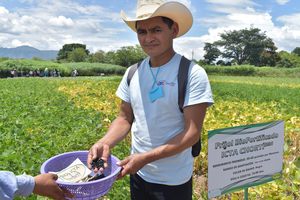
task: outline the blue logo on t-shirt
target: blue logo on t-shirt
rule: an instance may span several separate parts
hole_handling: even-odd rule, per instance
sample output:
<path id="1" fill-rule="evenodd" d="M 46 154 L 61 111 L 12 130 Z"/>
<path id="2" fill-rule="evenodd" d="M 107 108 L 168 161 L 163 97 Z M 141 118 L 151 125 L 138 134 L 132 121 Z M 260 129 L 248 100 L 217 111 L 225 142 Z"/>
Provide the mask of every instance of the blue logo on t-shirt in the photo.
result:
<path id="1" fill-rule="evenodd" d="M 166 85 L 173 86 L 171 87 L 175 86 L 175 83 L 173 82 L 168 82 L 165 80 L 161 80 L 163 81 L 159 81 L 157 85 L 159 86 L 162 85 L 162 86 Z"/>

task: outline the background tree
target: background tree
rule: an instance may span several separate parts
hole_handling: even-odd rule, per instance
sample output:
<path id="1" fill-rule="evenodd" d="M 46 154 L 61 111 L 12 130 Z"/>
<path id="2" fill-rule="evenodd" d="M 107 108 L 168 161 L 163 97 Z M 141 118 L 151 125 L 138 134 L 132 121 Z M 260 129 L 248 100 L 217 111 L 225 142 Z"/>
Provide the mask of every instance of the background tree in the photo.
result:
<path id="1" fill-rule="evenodd" d="M 89 61 L 90 62 L 94 63 L 95 62 L 101 63 L 105 63 L 105 52 L 102 50 L 97 51 L 96 53 L 92 54 L 90 54 Z"/>
<path id="2" fill-rule="evenodd" d="M 224 50 L 222 53 L 222 57 L 229 59 L 234 59 L 237 63 L 239 65 L 247 63 L 257 66 L 261 66 L 267 63 L 265 59 L 269 56 L 270 59 L 274 59 L 274 61 L 270 62 L 271 66 L 274 66 L 278 57 L 276 52 L 277 48 L 272 40 L 273 39 L 268 38 L 264 32 L 262 33 L 260 29 L 251 27 L 250 29 L 246 29 L 230 31 L 221 34 L 221 40 L 215 42 L 215 45 L 222 47 Z"/>
<path id="3" fill-rule="evenodd" d="M 235 31 L 231 31 L 223 33 L 219 36 L 221 36 L 221 40 L 215 42 L 214 44 L 216 45 L 224 48 L 224 50 L 222 53 L 222 57 L 230 59 L 234 59 L 239 65 L 245 62 L 247 58 L 245 50 L 245 45 L 243 41 L 243 37 L 241 31 L 239 31 L 233 30 Z"/>
<path id="4" fill-rule="evenodd" d="M 89 50 L 86 49 L 86 45 L 77 43 L 73 43 L 71 44 L 67 44 L 63 45 L 62 49 L 60 49 L 58 53 L 57 60 L 67 60 L 68 58 L 69 53 L 78 48 L 84 49 L 84 50 L 87 56 L 88 54 L 89 56 Z"/>
<path id="5" fill-rule="evenodd" d="M 273 42 L 269 37 L 266 41 L 266 45 L 264 50 L 261 53 L 259 59 L 257 63 L 258 66 L 276 66 L 276 65 L 280 60 L 281 59 L 278 53 L 276 52 L 277 48 Z"/>
<path id="6" fill-rule="evenodd" d="M 279 52 L 280 60 L 277 64 L 276 66 L 281 67 L 287 68 L 291 68 L 300 67 L 300 56 L 298 56 L 298 55 L 294 53 L 290 53 L 286 51 L 281 51 Z"/>
<path id="7" fill-rule="evenodd" d="M 68 61 L 73 62 L 82 62 L 86 61 L 86 59 L 88 56 L 86 50 L 82 48 L 75 48 L 75 49 L 69 52 L 67 58 Z"/>
<path id="8" fill-rule="evenodd" d="M 298 55 L 299 57 L 300 55 L 300 47 L 297 47 L 291 52 Z"/>
<path id="9" fill-rule="evenodd" d="M 114 58 L 115 63 L 114 64 L 120 65 L 126 67 L 128 67 L 135 63 L 136 63 L 142 60 L 147 56 L 139 45 L 135 45 L 137 46 L 129 46 L 123 47 L 120 49 L 116 51 L 116 54 Z"/>
<path id="10" fill-rule="evenodd" d="M 219 50 L 215 44 L 207 43 L 205 43 L 204 49 L 205 53 L 204 58 L 207 64 L 211 64 L 221 55 L 221 51 Z"/>
<path id="11" fill-rule="evenodd" d="M 113 51 L 107 51 L 109 52 L 105 53 L 104 63 L 113 64 L 117 63 L 115 62 L 116 58 L 114 57 L 116 57 L 116 53 Z"/>

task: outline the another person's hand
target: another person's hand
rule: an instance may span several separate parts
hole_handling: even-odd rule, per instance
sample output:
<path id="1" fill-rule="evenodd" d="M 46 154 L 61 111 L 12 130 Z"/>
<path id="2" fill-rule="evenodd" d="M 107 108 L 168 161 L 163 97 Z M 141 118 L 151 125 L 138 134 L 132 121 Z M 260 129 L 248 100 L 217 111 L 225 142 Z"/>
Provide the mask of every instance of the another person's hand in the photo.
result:
<path id="1" fill-rule="evenodd" d="M 66 197 L 72 198 L 73 196 L 69 191 L 63 188 L 60 188 L 56 182 L 57 178 L 58 178 L 56 174 L 46 173 L 48 174 L 41 174 L 34 177 L 35 182 L 35 186 L 33 192 L 35 194 L 43 196 L 49 197 L 56 200 L 62 200 L 66 199 Z"/>
<path id="2" fill-rule="evenodd" d="M 107 161 L 110 154 L 110 149 L 109 145 L 105 144 L 101 142 L 97 142 L 90 148 L 88 156 L 87 164 L 90 169 L 92 168 L 91 164 L 94 159 L 98 158 L 103 160 L 104 162 L 104 168 L 108 167 L 107 166 Z M 104 170 L 103 168 L 97 169 L 99 168 L 95 168 L 94 171 L 96 173 L 100 170 L 102 173 Z"/>
<path id="3" fill-rule="evenodd" d="M 118 165 L 122 167 L 122 169 L 118 177 L 118 179 L 123 177 L 128 174 L 134 174 L 139 170 L 145 165 L 147 164 L 144 154 L 133 154 L 123 160 L 117 163 Z"/>

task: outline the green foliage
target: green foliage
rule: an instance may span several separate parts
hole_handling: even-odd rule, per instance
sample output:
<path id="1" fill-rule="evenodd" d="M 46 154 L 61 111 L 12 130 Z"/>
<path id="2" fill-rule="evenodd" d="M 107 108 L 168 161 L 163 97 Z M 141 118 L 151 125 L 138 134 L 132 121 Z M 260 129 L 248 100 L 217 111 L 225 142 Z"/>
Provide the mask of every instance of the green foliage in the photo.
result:
<path id="1" fill-rule="evenodd" d="M 207 43 L 205 43 L 204 50 L 206 52 L 204 56 L 205 60 L 207 63 L 208 64 L 213 64 L 214 61 L 221 55 L 221 51 L 219 50 L 215 44 Z"/>
<path id="2" fill-rule="evenodd" d="M 217 66 L 206 66 L 204 67 L 207 73 L 210 74 L 230 75 L 248 76 L 252 76 L 255 75 L 256 71 L 256 68 L 252 66 L 247 65 L 244 65 L 240 66 L 221 66 L 223 67 Z"/>
<path id="3" fill-rule="evenodd" d="M 295 65 L 289 60 L 291 59 L 286 58 L 282 58 L 277 64 L 278 67 L 289 68 L 293 68 Z"/>
<path id="4" fill-rule="evenodd" d="M 84 62 L 88 56 L 85 49 L 81 48 L 75 48 L 74 50 L 68 53 L 68 55 L 67 60 L 71 62 Z"/>
<path id="5" fill-rule="evenodd" d="M 88 63 L 84 62 L 80 63 L 81 62 L 77 63 L 64 63 L 66 64 L 62 65 L 68 69 L 77 69 L 78 72 L 80 76 L 90 76 L 109 75 L 122 75 L 125 73 L 126 69 L 126 68 L 119 66 L 110 64 L 96 63 Z"/>
<path id="6" fill-rule="evenodd" d="M 70 44 L 67 44 L 63 45 L 62 49 L 60 49 L 58 53 L 57 60 L 67 60 L 68 58 L 69 53 L 79 48 L 84 49 L 84 50 L 87 56 L 88 54 L 89 56 L 89 52 L 86 48 L 86 45 L 82 44 L 74 43 Z"/>
<path id="7" fill-rule="evenodd" d="M 0 62 L 2 62 L 8 60 L 10 58 L 4 57 L 0 57 Z"/>
<path id="8" fill-rule="evenodd" d="M 81 76 L 85 75 L 86 76 L 96 76 L 104 74 L 105 75 L 109 75 L 116 74 L 120 75 L 125 73 L 126 68 L 119 66 L 110 64 L 81 62 L 75 63 L 59 63 L 51 61 L 38 60 L 20 59 L 22 60 L 14 59 L 11 59 L 0 62 L 0 78 L 6 77 L 10 77 L 10 70 L 15 68 L 19 73 L 23 72 L 24 74 L 29 72 L 31 70 L 39 70 L 43 71 L 47 67 L 50 71 L 55 69 L 60 70 L 61 76 L 71 76 L 72 70 L 76 69 L 80 72 L 79 75 Z"/>
<path id="9" fill-rule="evenodd" d="M 299 56 L 300 56 L 300 47 L 296 47 L 292 52 L 293 53 Z"/>
<path id="10" fill-rule="evenodd" d="M 0 122 L 1 141 L 0 150 L 1 153 L 0 168 L 13 171 L 18 174 L 25 172 L 29 174 L 37 174 L 42 163 L 47 159 L 59 153 L 75 150 L 88 149 L 91 142 L 99 137 L 99 119 L 101 119 L 101 113 L 88 110 L 79 109 L 62 94 L 57 91 L 60 82 L 57 80 L 35 79 L 5 79 L 0 81 L 0 101 L 1 105 Z"/>
<path id="11" fill-rule="evenodd" d="M 296 55 L 298 54 L 293 53 L 289 53 L 285 51 L 280 51 L 282 52 L 279 52 L 280 59 L 281 59 L 277 64 L 278 67 L 289 68 L 299 68 L 300 66 L 300 56 Z"/>
<path id="12" fill-rule="evenodd" d="M 257 66 L 263 66 L 265 65 L 274 66 L 278 60 L 278 56 L 276 52 L 277 48 L 272 40 L 273 39 L 268 38 L 265 33 L 261 33 L 261 29 L 251 27 L 250 29 L 246 29 L 230 31 L 221 34 L 221 40 L 215 42 L 214 44 L 223 48 L 222 57 L 232 60 L 236 61 L 238 65 L 245 64 L 249 63 L 249 64 Z"/>
<path id="13" fill-rule="evenodd" d="M 275 77 L 290 77 L 299 78 L 300 76 L 300 68 L 293 68 L 289 69 L 287 68 L 283 68 L 265 67 L 261 67 L 257 69 L 256 70 L 256 76 L 260 76 Z"/>
<path id="14" fill-rule="evenodd" d="M 96 53 L 92 54 L 90 54 L 89 61 L 89 62 L 93 63 L 96 62 L 101 63 L 105 63 L 105 52 L 101 50 L 97 51 Z"/>
<path id="15" fill-rule="evenodd" d="M 89 58 L 89 62 L 99 62 L 112 64 L 119 65 L 124 67 L 128 67 L 135 63 L 136 63 L 142 60 L 147 56 L 139 45 L 135 45 L 137 46 L 128 46 L 122 47 L 119 49 L 115 51 L 103 52 L 105 51 L 99 51 L 94 54 L 91 54 Z"/>
<path id="16" fill-rule="evenodd" d="M 266 45 L 266 49 L 263 50 L 260 55 L 259 59 L 253 62 L 249 62 L 257 66 L 273 66 L 273 67 L 280 61 L 280 57 L 276 51 L 277 48 L 275 46 L 273 42 L 274 41 L 268 41 L 268 43 Z M 255 57 L 256 56 L 252 57 L 255 58 Z"/>
<path id="17" fill-rule="evenodd" d="M 265 67 L 255 67 L 250 65 L 232 66 L 215 66 L 207 65 L 209 66 L 201 65 L 205 69 L 208 74 L 221 75 L 233 75 L 248 76 L 252 76 L 273 77 L 300 77 L 300 68 L 293 68 L 289 69 L 285 68 Z"/>
<path id="18" fill-rule="evenodd" d="M 114 63 L 121 66 L 128 67 L 135 63 L 136 63 L 143 60 L 146 56 L 142 49 L 139 45 L 134 46 L 136 47 L 131 46 L 123 47 L 115 52 L 115 59 Z"/>

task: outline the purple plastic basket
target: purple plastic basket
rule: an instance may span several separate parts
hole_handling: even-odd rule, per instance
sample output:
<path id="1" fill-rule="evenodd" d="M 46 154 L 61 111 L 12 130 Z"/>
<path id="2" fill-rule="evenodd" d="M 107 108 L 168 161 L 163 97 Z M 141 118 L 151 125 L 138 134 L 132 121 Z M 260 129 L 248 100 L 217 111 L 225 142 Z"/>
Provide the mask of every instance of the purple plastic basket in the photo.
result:
<path id="1" fill-rule="evenodd" d="M 58 181 L 59 186 L 65 188 L 76 196 L 72 199 L 85 200 L 89 200 L 96 199 L 104 195 L 109 191 L 116 179 L 121 169 L 116 163 L 120 160 L 112 155 L 108 159 L 107 164 L 108 162 L 108 167 L 104 171 L 105 177 L 101 179 L 89 182 L 77 183 L 69 183 Z M 88 151 L 75 151 L 73 152 L 69 152 L 57 155 L 49 159 L 43 163 L 40 169 L 41 173 L 55 172 L 60 171 L 68 166 L 78 157 L 83 163 L 87 163 Z"/>

